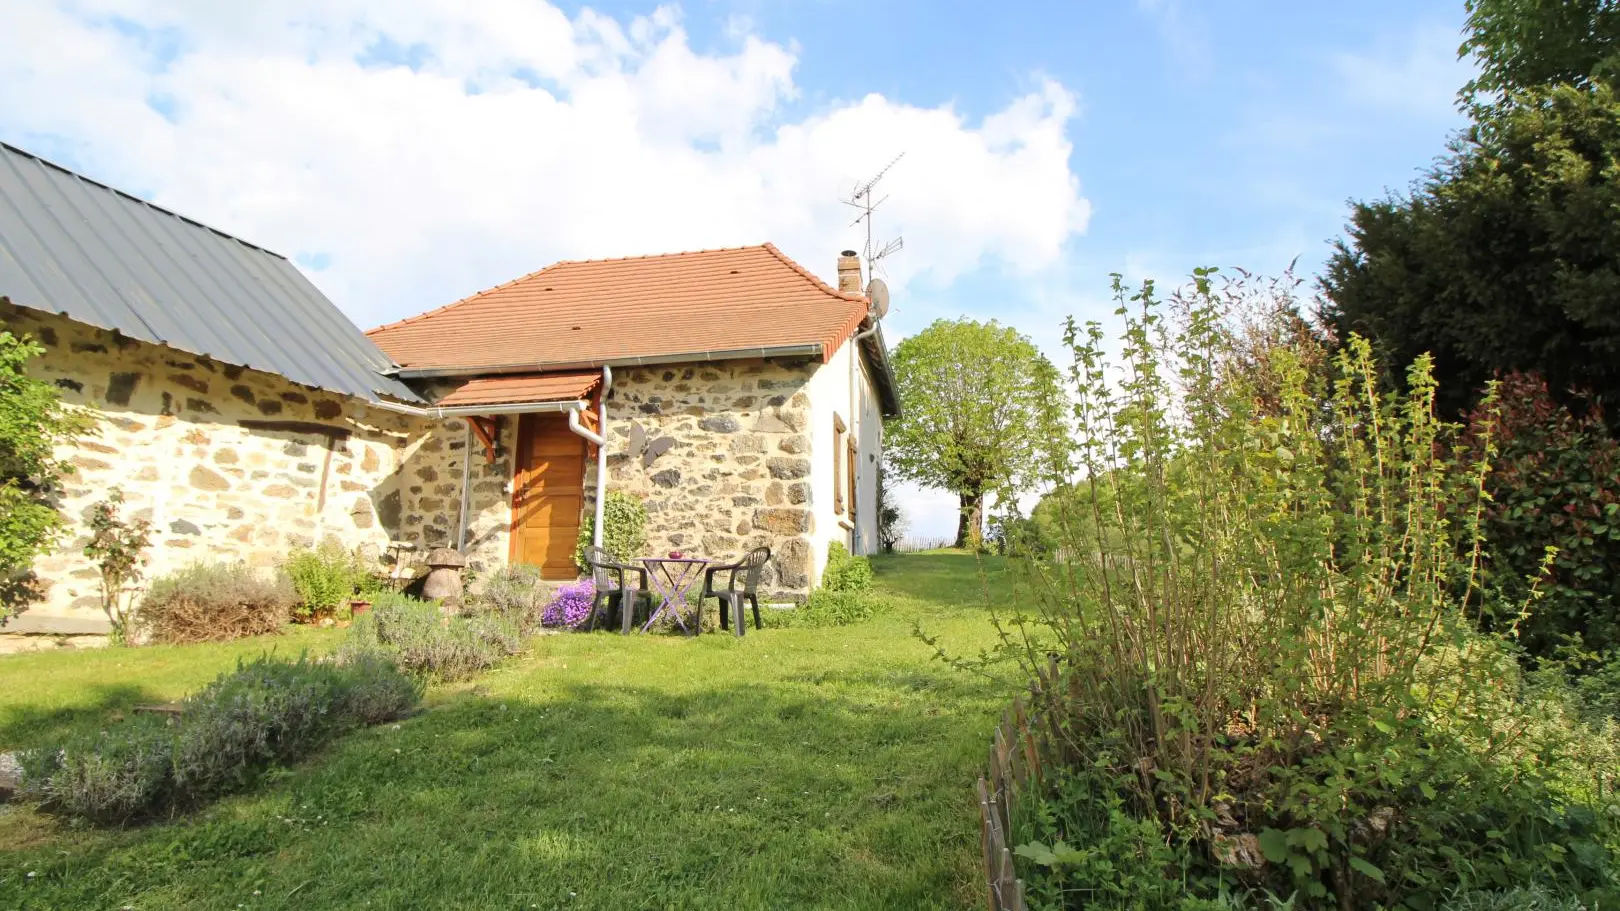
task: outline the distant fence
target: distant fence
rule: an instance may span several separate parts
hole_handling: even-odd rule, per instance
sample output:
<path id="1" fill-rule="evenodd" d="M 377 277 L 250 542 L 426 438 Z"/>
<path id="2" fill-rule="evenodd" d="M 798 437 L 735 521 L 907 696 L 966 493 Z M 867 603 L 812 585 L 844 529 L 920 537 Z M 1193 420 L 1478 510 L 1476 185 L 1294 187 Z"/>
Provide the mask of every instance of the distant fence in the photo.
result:
<path id="1" fill-rule="evenodd" d="M 902 553 L 914 553 L 923 551 L 943 549 L 952 547 L 955 542 L 954 538 L 914 538 L 908 537 L 898 542 L 895 546 L 896 551 Z"/>
<path id="2" fill-rule="evenodd" d="M 1069 697 L 1060 677 L 1057 663 L 1054 658 L 1032 687 L 1034 699 L 1015 699 L 995 729 L 989 755 L 987 773 L 979 778 L 975 787 L 981 811 L 981 835 L 989 911 L 1027 911 L 1022 880 L 1017 875 L 1012 850 L 1018 843 L 1012 832 L 1012 807 L 1031 785 L 1039 789 L 1046 779 L 1046 766 L 1062 757 L 1061 708 Z"/>

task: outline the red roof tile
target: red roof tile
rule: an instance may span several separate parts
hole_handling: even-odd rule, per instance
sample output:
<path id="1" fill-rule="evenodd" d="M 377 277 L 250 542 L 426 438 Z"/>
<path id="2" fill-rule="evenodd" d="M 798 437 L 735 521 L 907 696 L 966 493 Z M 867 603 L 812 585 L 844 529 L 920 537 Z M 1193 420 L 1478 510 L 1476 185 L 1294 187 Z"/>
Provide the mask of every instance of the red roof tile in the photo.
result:
<path id="1" fill-rule="evenodd" d="M 405 370 L 494 370 L 552 365 L 577 367 L 639 358 L 672 360 L 688 354 L 699 360 L 706 353 L 817 344 L 826 359 L 859 327 L 867 312 L 866 297 L 835 290 L 769 244 L 757 246 L 609 260 L 565 261 L 436 310 L 372 330 L 366 334 Z"/>
<path id="2" fill-rule="evenodd" d="M 476 378 L 469 381 L 434 403 L 441 407 L 560 401 L 574 401 L 586 399 L 601 380 L 600 373 L 559 373 L 555 374 L 521 374 Z"/>

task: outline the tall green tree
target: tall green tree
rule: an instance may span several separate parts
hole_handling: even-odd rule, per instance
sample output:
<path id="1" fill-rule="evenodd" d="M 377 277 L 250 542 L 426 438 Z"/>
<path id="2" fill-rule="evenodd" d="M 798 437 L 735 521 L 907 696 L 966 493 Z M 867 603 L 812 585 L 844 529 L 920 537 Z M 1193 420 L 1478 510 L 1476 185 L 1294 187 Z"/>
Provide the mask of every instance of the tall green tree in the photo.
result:
<path id="1" fill-rule="evenodd" d="M 1470 405 L 1473 394 L 1496 373 L 1520 371 L 1544 374 L 1557 394 L 1576 386 L 1593 390 L 1612 409 L 1620 400 L 1620 201 L 1620 98 L 1605 84 L 1562 86 L 1523 93 L 1513 105 L 1489 116 L 1458 140 L 1453 150 L 1410 194 L 1354 205 L 1348 235 L 1329 260 L 1323 281 L 1326 300 L 1321 315 L 1344 338 L 1354 331 L 1376 339 L 1393 364 L 1405 364 L 1430 351 L 1447 408 L 1454 416 Z"/>
<path id="2" fill-rule="evenodd" d="M 901 416 L 885 429 L 890 462 L 897 476 L 958 495 L 960 507 L 956 546 L 976 546 L 981 542 L 986 494 L 1006 488 L 1035 469 L 1039 439 L 1052 429 L 1060 396 L 1055 369 L 1029 339 L 1007 326 L 964 319 L 937 321 L 923 331 L 901 342 L 890 357 L 901 396 Z"/>
<path id="3" fill-rule="evenodd" d="M 1468 19 L 1461 54 L 1473 57 L 1479 68 L 1478 76 L 1465 88 L 1465 94 L 1478 102 L 1502 101 L 1517 92 L 1561 84 L 1583 87 L 1620 76 L 1620 0 L 1467 0 Z"/>
<path id="4" fill-rule="evenodd" d="M 1455 140 L 1449 153 L 1410 192 L 1354 205 L 1347 235 L 1326 267 L 1324 317 L 1342 339 L 1353 331 L 1374 337 L 1395 366 L 1432 351 L 1446 407 L 1454 417 L 1468 407 L 1481 385 L 1493 376 L 1518 371 L 1541 374 L 1567 402 L 1571 388 L 1585 387 L 1613 407 L 1620 398 L 1620 310 L 1613 305 L 1620 288 L 1620 105 L 1620 0 L 1467 0 L 1467 24 L 1460 54 L 1474 59 L 1479 75 L 1462 90 L 1474 123 Z"/>
<path id="5" fill-rule="evenodd" d="M 1620 638 L 1611 549 L 1620 548 L 1620 535 L 1609 532 L 1615 505 L 1616 431 L 1620 426 L 1620 177 L 1620 0 L 1469 0 L 1467 32 L 1460 53 L 1473 57 L 1480 75 L 1462 91 L 1473 124 L 1454 141 L 1451 152 L 1408 193 L 1354 206 L 1349 231 L 1325 270 L 1323 316 L 1344 339 L 1353 331 L 1375 338 L 1391 364 L 1404 364 L 1432 351 L 1442 404 L 1453 418 L 1470 414 L 1481 387 L 1495 376 L 1505 377 L 1498 435 L 1490 442 L 1500 457 L 1487 482 L 1484 577 L 1497 605 L 1483 617 L 1487 623 L 1514 624 L 1531 653 L 1549 654 L 1576 637 L 1592 648 L 1613 648 Z M 1527 620 L 1514 607 L 1529 591 L 1532 578 L 1540 597 Z M 1549 543 L 1558 546 L 1556 558 L 1546 563 Z"/>
<path id="6" fill-rule="evenodd" d="M 32 560 L 48 548 L 61 530 L 61 519 L 53 504 L 61 476 L 68 468 L 56 455 L 56 446 L 88 431 L 88 418 L 63 406 L 55 388 L 23 373 L 26 362 L 44 351 L 32 338 L 0 330 L 0 626 L 19 613 L 36 594 L 35 579 L 31 571 Z"/>

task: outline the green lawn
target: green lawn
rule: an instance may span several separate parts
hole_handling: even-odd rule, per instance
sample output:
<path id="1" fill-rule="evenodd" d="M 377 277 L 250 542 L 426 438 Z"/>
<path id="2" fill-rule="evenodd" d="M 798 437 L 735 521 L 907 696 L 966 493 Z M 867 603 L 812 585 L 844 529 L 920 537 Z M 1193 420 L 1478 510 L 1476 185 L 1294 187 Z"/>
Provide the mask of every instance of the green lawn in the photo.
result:
<path id="1" fill-rule="evenodd" d="M 992 639 L 974 558 L 938 553 L 877 560 L 879 587 L 897 595 L 895 609 L 867 623 L 837 629 L 768 629 L 745 637 L 544 636 L 529 654 L 461 689 L 430 692 L 429 711 L 406 722 L 352 734 L 329 752 L 242 795 L 180 820 L 114 833 L 73 828 L 22 808 L 0 809 L 0 908 L 400 908 L 972 908 L 983 904 L 974 882 L 979 849 L 976 811 L 969 795 L 991 725 L 1007 694 L 939 662 L 911 632 L 917 620 L 955 651 L 975 651 Z M 32 743 L 70 726 L 102 723 L 133 703 L 178 697 L 267 643 L 0 658 L 0 748 Z M 327 647 L 334 634 L 309 632 L 268 641 L 281 651 Z"/>

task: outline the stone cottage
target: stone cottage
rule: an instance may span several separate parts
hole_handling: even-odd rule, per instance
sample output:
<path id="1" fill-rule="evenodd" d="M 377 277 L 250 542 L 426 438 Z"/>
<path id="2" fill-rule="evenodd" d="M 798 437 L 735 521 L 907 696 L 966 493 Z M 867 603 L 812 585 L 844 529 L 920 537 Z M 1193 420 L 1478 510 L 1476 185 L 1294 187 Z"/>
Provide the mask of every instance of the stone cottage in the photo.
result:
<path id="1" fill-rule="evenodd" d="M 363 334 L 285 258 L 100 184 L 16 148 L 0 145 L 0 325 L 47 348 L 28 368 L 96 415 L 97 431 L 76 443 L 61 509 L 71 525 L 57 551 L 35 561 L 46 597 L 0 632 L 0 648 L 105 633 L 94 568 L 79 553 L 87 509 L 115 486 L 125 492 L 126 512 L 153 523 L 148 578 L 205 558 L 271 566 L 293 548 L 329 538 L 374 555 L 397 543 L 459 547 L 479 569 L 510 560 L 540 563 L 554 579 L 574 575 L 563 555 L 597 494 L 598 465 L 606 464 L 608 484 L 645 497 L 651 517 L 652 552 L 675 549 L 722 558 L 763 542 L 774 549 L 771 591 L 796 598 L 813 586 L 832 539 L 869 551 L 876 541 L 873 507 L 882 418 L 896 402 L 875 320 L 868 313 L 855 257 L 840 259 L 840 289 L 826 285 L 769 246 L 598 263 L 565 263 L 419 317 Z"/>
<path id="2" fill-rule="evenodd" d="M 584 511 L 593 507 L 602 471 L 608 488 L 640 496 L 649 512 L 649 550 L 723 558 L 764 544 L 774 551 L 766 582 L 780 595 L 801 595 L 815 584 L 834 540 L 862 554 L 877 549 L 876 484 L 884 417 L 897 413 L 898 401 L 876 317 L 862 288 L 861 262 L 848 250 L 838 258 L 838 287 L 830 286 L 768 244 L 758 246 L 606 260 L 562 262 L 430 312 L 369 331 L 368 336 L 400 367 L 393 375 L 431 393 L 439 406 L 479 402 L 493 410 L 543 399 L 542 392 L 590 399 L 591 408 L 566 415 L 522 414 L 479 431 L 493 453 L 512 453 L 513 512 L 509 540 L 492 542 L 513 560 L 540 565 L 549 578 L 572 575 L 572 549 Z M 567 424 L 592 411 L 607 444 L 592 460 Z"/>

